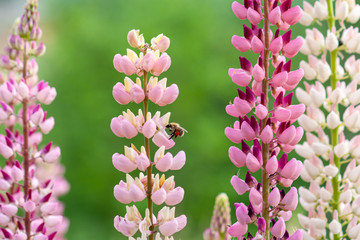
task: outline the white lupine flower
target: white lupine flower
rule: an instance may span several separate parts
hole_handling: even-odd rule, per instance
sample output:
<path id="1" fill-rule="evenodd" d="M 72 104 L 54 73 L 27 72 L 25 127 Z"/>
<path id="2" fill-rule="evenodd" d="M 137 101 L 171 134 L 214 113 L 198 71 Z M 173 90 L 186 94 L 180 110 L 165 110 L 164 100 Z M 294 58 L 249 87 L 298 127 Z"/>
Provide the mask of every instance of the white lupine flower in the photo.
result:
<path id="1" fill-rule="evenodd" d="M 332 32 L 328 31 L 328 32 L 325 42 L 326 47 L 329 51 L 333 51 L 334 50 L 338 47 L 339 43 L 337 38 L 335 34 Z"/>
<path id="2" fill-rule="evenodd" d="M 354 24 L 359 20 L 360 16 L 360 5 L 356 4 L 350 11 L 348 15 L 347 16 L 347 21 L 353 24 Z"/>
<path id="3" fill-rule="evenodd" d="M 299 23 L 305 26 L 308 26 L 313 22 L 314 18 L 315 10 L 314 12 L 314 7 L 309 3 L 305 1 L 303 3 L 303 11 L 302 16 L 299 22 L 301 22 Z"/>
<path id="4" fill-rule="evenodd" d="M 325 97 L 325 90 L 323 91 L 318 91 L 314 88 L 311 88 L 310 91 L 310 95 L 311 101 L 313 106 L 318 107 L 322 106 L 323 102 L 324 103 L 326 95 Z"/>
<path id="5" fill-rule="evenodd" d="M 304 75 L 305 79 L 309 80 L 313 80 L 316 77 L 317 73 L 315 67 L 316 66 L 311 65 L 305 61 L 302 60 L 300 63 L 300 68 L 302 68 L 304 72 Z"/>
<path id="6" fill-rule="evenodd" d="M 335 13 L 335 17 L 340 20 L 344 21 L 349 13 L 349 6 L 347 2 L 342 0 L 337 0 L 336 2 Z"/>
<path id="7" fill-rule="evenodd" d="M 344 155 L 349 153 L 349 145 L 348 141 L 345 141 L 339 144 L 334 147 L 334 152 L 336 156 L 340 158 L 340 157 L 344 156 Z"/>
<path id="8" fill-rule="evenodd" d="M 327 117 L 327 124 L 330 129 L 334 129 L 340 125 L 341 123 L 340 119 L 338 114 L 332 111 L 331 111 L 329 115 Z"/>
<path id="9" fill-rule="evenodd" d="M 320 174 L 320 170 L 315 166 L 308 160 L 305 160 L 304 163 L 304 168 L 302 169 L 306 169 L 307 172 L 309 176 L 313 179 L 314 179 Z"/>
<path id="10" fill-rule="evenodd" d="M 356 239 L 359 235 L 360 231 L 360 224 L 357 224 L 357 225 L 347 230 L 347 232 L 348 236 L 352 239 Z"/>
<path id="11" fill-rule="evenodd" d="M 298 118 L 298 120 L 299 124 L 303 127 L 305 131 L 310 131 L 308 132 L 315 131 L 318 127 L 318 125 L 316 121 L 305 115 L 303 115 Z"/>
<path id="12" fill-rule="evenodd" d="M 345 191 L 340 194 L 340 198 L 339 200 L 344 203 L 345 203 L 345 204 L 350 202 L 352 198 L 352 191 L 349 189 Z"/>
<path id="13" fill-rule="evenodd" d="M 318 1 L 316 1 L 314 5 L 315 16 L 320 20 L 324 20 L 327 19 L 328 15 L 328 9 L 326 1 L 322 0 Z"/>
<path id="14" fill-rule="evenodd" d="M 314 143 L 313 142 L 312 147 L 313 151 L 318 155 L 322 155 L 327 153 L 329 151 L 329 147 L 326 145 L 322 143 L 318 142 Z"/>
<path id="15" fill-rule="evenodd" d="M 316 70 L 318 74 L 317 77 L 318 80 L 323 83 L 328 80 L 331 74 L 331 69 L 328 63 L 327 62 L 319 61 L 316 67 Z"/>
<path id="16" fill-rule="evenodd" d="M 299 101 L 307 106 L 311 105 L 312 103 L 312 101 L 309 94 L 301 88 L 297 88 L 295 92 L 296 96 Z"/>
<path id="17" fill-rule="evenodd" d="M 325 41 L 324 37 L 320 31 L 315 28 L 311 29 L 313 30 L 307 29 L 306 30 L 306 36 L 305 41 L 307 45 L 311 51 L 311 53 L 315 55 L 319 55 L 321 53 L 325 46 Z"/>
<path id="18" fill-rule="evenodd" d="M 330 201 L 332 198 L 332 194 L 324 188 L 321 188 L 319 193 L 321 200 L 326 201 Z"/>
<path id="19" fill-rule="evenodd" d="M 326 165 L 324 169 L 327 176 L 331 177 L 331 178 L 336 176 L 339 170 L 338 169 L 338 168 L 332 165 Z"/>
<path id="20" fill-rule="evenodd" d="M 304 158 L 309 159 L 314 155 L 314 151 L 312 149 L 308 144 L 306 141 L 303 145 L 296 145 L 295 150 L 297 154 Z"/>
<path id="21" fill-rule="evenodd" d="M 339 234 L 341 232 L 342 228 L 341 224 L 335 219 L 333 219 L 329 225 L 329 227 L 330 231 L 334 234 Z"/>
<path id="22" fill-rule="evenodd" d="M 360 36 L 358 28 L 354 28 L 351 26 L 343 31 L 341 39 L 344 45 L 346 46 L 347 52 L 351 53 L 356 52 L 360 44 Z"/>
<path id="23" fill-rule="evenodd" d="M 315 202 L 317 199 L 317 198 L 312 192 L 305 188 L 304 187 L 300 187 L 299 190 L 300 198 L 304 199 L 306 202 L 311 203 Z"/>
<path id="24" fill-rule="evenodd" d="M 360 176 L 360 166 L 358 166 L 356 167 L 350 171 L 349 175 L 348 173 L 348 178 L 353 182 L 357 182 L 359 180 Z"/>
<path id="25" fill-rule="evenodd" d="M 348 98 L 351 104 L 356 105 L 360 103 L 360 89 L 356 90 L 356 91 L 351 93 Z"/>

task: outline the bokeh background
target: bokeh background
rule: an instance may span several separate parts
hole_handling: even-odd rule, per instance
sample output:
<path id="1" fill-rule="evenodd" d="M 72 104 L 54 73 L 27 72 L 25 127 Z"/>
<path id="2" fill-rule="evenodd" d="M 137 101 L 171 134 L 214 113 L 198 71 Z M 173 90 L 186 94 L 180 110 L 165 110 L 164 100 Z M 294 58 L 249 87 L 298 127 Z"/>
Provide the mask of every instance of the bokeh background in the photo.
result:
<path id="1" fill-rule="evenodd" d="M 174 238 L 190 240 L 202 239 L 202 231 L 209 226 L 215 197 L 219 192 L 226 192 L 230 198 L 232 211 L 234 202 L 247 201 L 236 195 L 230 183 L 231 176 L 239 171 L 228 159 L 227 151 L 231 143 L 224 135 L 224 128 L 231 125 L 235 119 L 225 113 L 225 107 L 236 95 L 236 86 L 227 75 L 228 67 L 239 67 L 238 57 L 239 53 L 231 44 L 231 35 L 241 34 L 243 21 L 238 20 L 231 11 L 232 0 L 184 0 L 180 1 L 160 0 L 40 0 L 41 26 L 43 30 L 43 40 L 48 48 L 46 54 L 39 59 L 40 77 L 56 87 L 58 94 L 55 102 L 46 109 L 56 118 L 56 126 L 46 139 L 52 140 L 62 148 L 62 161 L 66 168 L 66 177 L 71 185 L 71 191 L 62 199 L 66 205 L 66 215 L 72 222 L 67 236 L 69 240 L 98 239 L 126 239 L 113 228 L 113 219 L 116 214 L 124 214 L 125 207 L 113 198 L 113 186 L 126 176 L 113 168 L 110 158 L 114 152 L 123 152 L 123 145 L 128 145 L 131 141 L 118 138 L 111 132 L 109 125 L 112 118 L 128 108 L 135 110 L 141 107 L 136 105 L 120 106 L 112 97 L 112 88 L 115 83 L 123 80 L 124 76 L 113 68 L 112 59 L 116 53 L 124 54 L 128 46 L 126 38 L 127 32 L 132 29 L 140 29 L 147 41 L 162 32 L 170 38 L 172 43 L 168 52 L 172 59 L 172 67 L 161 76 L 168 78 L 168 83 L 177 83 L 180 89 L 180 95 L 175 103 L 161 108 L 155 105 L 150 106 L 150 111 L 172 112 L 171 121 L 179 123 L 190 132 L 182 138 L 177 139 L 177 145 L 170 151 L 174 154 L 180 150 L 185 150 L 187 157 L 187 163 L 181 171 L 167 173 L 167 176 L 174 174 L 177 185 L 182 186 L 186 191 L 184 200 L 177 208 L 177 215 L 184 213 L 188 216 L 188 226 Z M 5 45 L 13 20 L 22 13 L 25 0 L 0 0 L 0 42 L 2 47 Z M 304 30 L 298 25 L 294 30 L 294 35 L 303 34 Z M 288 224 L 294 231 L 297 227 L 296 219 Z M 139 146 L 143 141 L 139 135 L 133 142 Z M 301 56 L 293 61 L 293 70 L 303 57 Z M 251 53 L 241 55 L 254 59 Z M 298 179 L 297 186 L 304 184 Z"/>

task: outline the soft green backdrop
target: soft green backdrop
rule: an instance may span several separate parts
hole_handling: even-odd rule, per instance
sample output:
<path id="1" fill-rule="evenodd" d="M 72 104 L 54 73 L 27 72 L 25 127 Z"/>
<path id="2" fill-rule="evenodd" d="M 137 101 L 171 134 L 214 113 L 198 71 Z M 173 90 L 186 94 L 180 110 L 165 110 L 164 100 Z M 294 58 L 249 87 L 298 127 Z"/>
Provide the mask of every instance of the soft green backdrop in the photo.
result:
<path id="1" fill-rule="evenodd" d="M 171 150 L 173 154 L 180 150 L 185 150 L 187 155 L 187 163 L 181 171 L 167 173 L 167 175 L 174 174 L 177 185 L 182 186 L 186 192 L 184 201 L 177 207 L 177 214 L 185 213 L 188 217 L 188 224 L 185 230 L 176 235 L 176 239 L 196 240 L 201 239 L 203 230 L 208 227 L 215 197 L 220 192 L 227 192 L 232 203 L 242 201 L 240 197 L 236 195 L 229 182 L 232 175 L 237 173 L 236 167 L 232 165 L 226 153 L 231 143 L 224 135 L 224 128 L 231 125 L 234 119 L 226 114 L 224 109 L 227 103 L 236 96 L 236 87 L 228 76 L 226 71 L 230 67 L 239 67 L 238 59 L 239 53 L 231 44 L 231 35 L 241 34 L 243 21 L 238 20 L 231 11 L 232 0 L 185 0 L 181 1 L 159 0 L 148 1 L 144 0 L 50 0 L 44 1 L 40 0 L 41 25 L 44 35 L 43 39 L 47 46 L 47 54 L 39 59 L 40 77 L 48 81 L 57 88 L 58 96 L 55 102 L 46 109 L 56 118 L 56 126 L 47 139 L 52 140 L 62 148 L 62 160 L 67 169 L 66 176 L 71 185 L 71 191 L 63 199 L 66 205 L 66 215 L 70 218 L 71 224 L 67 237 L 71 240 L 96 239 L 126 239 L 112 227 L 115 214 L 123 214 L 125 207 L 114 199 L 112 189 L 125 175 L 115 170 L 111 162 L 111 156 L 115 151 L 122 153 L 124 144 L 130 144 L 129 140 L 117 138 L 109 128 L 111 118 L 118 115 L 128 107 L 134 110 L 141 106 L 134 105 L 122 106 L 116 103 L 111 94 L 113 84 L 124 79 L 124 74 L 119 73 L 113 68 L 112 59 L 116 53 L 124 54 L 128 45 L 126 39 L 127 32 L 131 29 L 140 29 L 147 41 L 161 32 L 171 38 L 171 47 L 167 52 L 172 58 L 172 65 L 169 71 L 161 76 L 168 78 L 168 83 L 177 83 L 180 89 L 180 95 L 175 103 L 162 108 L 151 104 L 150 111 L 159 110 L 163 113 L 172 112 L 171 121 L 178 122 L 190 132 L 182 138 L 177 139 L 176 147 Z M 143 141 L 140 136 L 134 141 L 139 144 Z M 300 60 L 296 59 L 293 65 L 293 70 Z M 303 30 L 297 30 L 294 34 L 303 33 Z M 296 223 L 292 223 L 290 229 L 294 229 Z M 2 42 L 8 36 L 2 35 Z M 22 13 L 21 5 L 17 12 Z M 0 4 L 7 1 L 0 0 Z"/>

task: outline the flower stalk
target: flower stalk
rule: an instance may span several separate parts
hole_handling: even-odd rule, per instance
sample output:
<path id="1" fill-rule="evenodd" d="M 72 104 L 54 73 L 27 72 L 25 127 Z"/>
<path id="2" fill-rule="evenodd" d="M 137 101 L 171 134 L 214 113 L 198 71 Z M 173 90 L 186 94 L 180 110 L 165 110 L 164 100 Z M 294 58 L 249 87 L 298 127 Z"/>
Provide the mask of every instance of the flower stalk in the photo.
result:
<path id="1" fill-rule="evenodd" d="M 38 0 L 28 0 L 25 6 L 25 11 L 13 29 L 4 53 L 0 59 L 0 124 L 5 127 L 5 133 L 0 135 L 0 153 L 6 160 L 5 165 L 0 167 L 0 190 L 6 195 L 7 199 L 2 197 L 0 210 L 1 224 L 0 239 L 9 239 L 33 240 L 38 239 L 63 239 L 68 227 L 68 221 L 63 216 L 63 205 L 57 198 L 68 191 L 69 186 L 63 176 L 64 170 L 59 161 L 61 148 L 52 146 L 52 142 L 42 146 L 42 135 L 50 132 L 54 126 L 54 118 L 48 116 L 46 111 L 42 110 L 42 104 L 48 105 L 56 98 L 56 90 L 43 81 L 38 81 L 38 66 L 35 59 L 45 53 L 45 47 L 43 43 L 38 43 L 42 34 L 39 24 Z"/>
<path id="2" fill-rule="evenodd" d="M 184 190 L 180 187 L 175 187 L 174 176 L 166 178 L 164 174 L 154 174 L 152 170 L 153 164 L 161 173 L 170 170 L 179 170 L 185 165 L 185 153 L 181 150 L 175 157 L 169 152 L 164 151 L 171 148 L 175 145 L 175 138 L 182 135 L 186 130 L 175 123 L 169 123 L 170 113 L 161 116 L 159 111 L 152 115 L 149 109 L 149 101 L 160 106 L 164 106 L 175 101 L 179 93 L 177 85 L 166 86 L 167 78 L 159 80 L 158 76 L 170 68 L 171 61 L 166 52 L 170 44 L 170 40 L 162 34 L 151 40 L 151 45 L 145 43 L 143 35 L 139 35 L 139 30 L 131 30 L 128 34 L 128 41 L 130 45 L 140 51 L 139 55 L 133 51 L 128 49 L 127 54 L 123 56 L 119 54 L 115 55 L 113 64 L 116 70 L 130 76 L 137 73 L 135 82 L 126 76 L 123 84 L 119 82 L 113 87 L 113 96 L 118 103 L 125 105 L 132 101 L 136 103 L 143 103 L 143 111 L 139 110 L 137 117 L 132 111 L 128 110 L 118 117 L 113 118 L 111 122 L 111 128 L 116 136 L 131 139 L 141 133 L 144 137 L 144 145 L 138 150 L 132 143 L 129 147 L 125 146 L 125 154 L 114 153 L 112 161 L 115 168 L 122 172 L 126 173 L 126 182 L 122 181 L 114 187 L 114 197 L 123 204 L 142 201 L 147 197 L 147 206 L 144 218 L 135 206 L 127 207 L 126 217 L 116 216 L 114 220 L 114 225 L 116 229 L 131 240 L 154 240 L 173 240 L 172 235 L 184 228 L 187 220 L 185 214 L 175 218 L 175 208 L 163 207 L 156 217 L 153 211 L 153 204 L 160 205 L 164 203 L 170 206 L 174 206 L 180 203 L 184 196 Z M 150 153 L 150 138 L 158 148 L 152 160 Z M 141 171 L 140 176 L 134 178 L 127 174 L 137 169 Z M 140 230 L 140 237 L 133 236 Z M 143 81 L 139 78 L 143 75 Z"/>
<path id="3" fill-rule="evenodd" d="M 304 239 L 355 239 L 360 236 L 357 230 L 359 226 L 356 210 L 359 197 L 357 189 L 357 180 L 359 176 L 357 171 L 358 159 L 357 151 L 359 137 L 352 134 L 360 131 L 360 125 L 355 119 L 359 119 L 358 105 L 360 101 L 358 87 L 359 81 L 360 61 L 355 60 L 354 53 L 360 53 L 360 35 L 357 28 L 350 27 L 346 28 L 346 23 L 355 24 L 360 18 L 360 6 L 353 1 L 331 0 L 318 0 L 313 6 L 304 1 L 303 16 L 300 22 L 307 27 L 315 22 L 327 21 L 328 29 L 326 33 L 322 33 L 315 28 L 306 30 L 306 35 L 301 52 L 308 56 L 308 61 L 303 61 L 299 64 L 304 70 L 306 79 L 312 83 L 305 83 L 305 90 L 298 88 L 296 92 L 298 100 L 306 105 L 306 113 L 299 118 L 300 125 L 304 127 L 307 136 L 305 143 L 296 147 L 296 152 L 305 159 L 304 164 L 305 168 L 301 176 L 303 180 L 310 183 L 309 190 L 303 187 L 299 188 L 300 196 L 300 201 L 304 209 L 308 212 L 307 216 L 300 214 L 299 219 L 304 231 Z M 346 51 L 349 56 L 346 60 L 341 51 Z M 353 135 L 352 139 L 347 140 L 345 136 Z M 333 216 L 329 220 L 328 216 Z"/>
<path id="4" fill-rule="evenodd" d="M 232 42 L 235 48 L 241 52 L 246 52 L 251 49 L 255 54 L 260 54 L 257 61 L 253 66 L 245 57 L 239 56 L 241 69 L 229 68 L 229 75 L 235 84 L 243 88 L 238 88 L 238 94 L 233 103 L 226 107 L 226 111 L 229 115 L 237 118 L 233 128 L 227 127 L 225 131 L 226 136 L 234 143 L 241 144 L 241 150 L 233 145 L 229 150 L 229 157 L 236 167 L 240 168 L 246 166 L 249 170 L 244 181 L 237 176 L 233 176 L 231 182 L 236 192 L 240 195 L 248 193 L 250 202 L 249 207 L 242 203 L 235 203 L 237 221 L 227 231 L 233 237 L 248 239 L 253 239 L 253 235 L 248 232 L 248 225 L 255 224 L 258 229 L 255 238 L 268 240 L 273 239 L 301 239 L 302 235 L 301 231 L 297 231 L 291 236 L 286 230 L 285 221 L 289 220 L 289 216 L 296 207 L 297 203 L 297 190 L 293 187 L 286 194 L 284 190 L 280 191 L 276 186 L 290 187 L 293 181 L 300 175 L 302 167 L 301 162 L 295 159 L 288 160 L 288 153 L 292 151 L 303 135 L 303 129 L 291 126 L 304 111 L 304 105 L 291 105 L 292 93 L 286 95 L 286 91 L 292 91 L 303 77 L 303 71 L 299 69 L 291 71 L 291 58 L 297 54 L 302 44 L 302 38 L 291 39 L 291 30 L 287 29 L 298 22 L 301 17 L 300 7 L 291 7 L 291 1 L 272 1 L 244 0 L 244 5 L 234 1 L 232 8 L 235 15 L 241 19 L 248 19 L 251 24 L 251 28 L 244 25 L 244 37 L 233 35 Z M 251 174 L 261 170 L 262 178 L 259 183 Z M 276 69 L 270 74 L 270 62 Z M 270 106 L 269 101 L 270 97 L 274 98 L 274 104 Z M 281 36 L 279 30 L 288 31 Z M 263 20 L 263 28 L 257 27 Z M 276 27 L 274 33 L 269 25 Z M 255 116 L 250 114 L 255 107 Z M 248 142 L 252 143 L 252 147 L 248 146 Z"/>

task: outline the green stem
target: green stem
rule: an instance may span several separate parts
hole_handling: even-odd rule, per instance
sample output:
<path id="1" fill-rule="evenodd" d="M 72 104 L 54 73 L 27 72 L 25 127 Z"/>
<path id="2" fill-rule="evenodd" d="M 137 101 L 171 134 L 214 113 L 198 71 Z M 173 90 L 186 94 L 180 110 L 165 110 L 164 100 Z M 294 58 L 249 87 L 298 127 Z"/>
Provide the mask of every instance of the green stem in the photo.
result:
<path id="1" fill-rule="evenodd" d="M 150 164 L 150 165 L 147 169 L 147 203 L 150 215 L 150 223 L 151 221 L 150 231 L 153 232 L 154 230 L 154 226 L 152 221 L 153 209 L 153 203 L 151 198 L 152 192 L 152 164 Z M 144 106 L 144 113 L 145 123 L 148 119 L 147 120 L 148 111 L 148 105 L 147 84 L 147 72 L 144 72 L 143 87 L 145 93 Z M 149 139 L 145 137 L 144 138 L 145 144 L 145 148 L 148 159 L 150 160 L 150 154 Z M 153 234 L 152 234 L 150 235 L 149 236 L 149 240 L 153 240 Z"/>
<path id="2" fill-rule="evenodd" d="M 340 158 L 334 154 L 334 163 L 338 170 L 338 174 L 331 179 L 333 191 L 332 201 L 332 212 L 336 211 L 339 213 L 340 183 L 340 169 L 341 167 Z M 333 50 L 330 55 L 331 71 L 331 84 L 332 90 L 335 90 L 338 81 L 337 76 L 336 61 L 337 57 L 338 49 Z M 327 0 L 328 12 L 328 24 L 330 31 L 335 27 L 335 20 L 332 0 Z M 332 150 L 337 145 L 339 141 L 338 134 L 338 128 L 331 130 L 331 138 Z M 335 234 L 333 237 L 334 240 L 340 240 L 340 234 Z M 338 113 L 338 106 L 336 106 L 334 110 Z"/>

